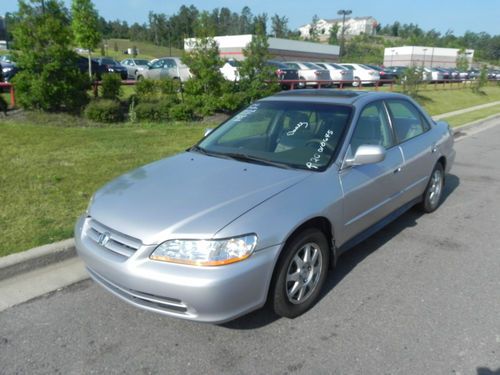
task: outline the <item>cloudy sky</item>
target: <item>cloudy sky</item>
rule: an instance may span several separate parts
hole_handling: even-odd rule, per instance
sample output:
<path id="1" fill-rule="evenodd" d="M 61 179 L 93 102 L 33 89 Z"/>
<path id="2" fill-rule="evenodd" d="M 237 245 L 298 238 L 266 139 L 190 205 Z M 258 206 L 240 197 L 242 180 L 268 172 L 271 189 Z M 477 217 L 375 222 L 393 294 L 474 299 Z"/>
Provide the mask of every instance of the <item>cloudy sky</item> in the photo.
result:
<path id="1" fill-rule="evenodd" d="M 476 32 L 484 31 L 493 34 L 500 34 L 500 2 L 496 0 L 358 0 L 310 0 L 306 2 L 293 0 L 257 0 L 253 1 L 229 0 L 195 0 L 188 2 L 176 0 L 94 0 L 97 10 L 107 19 L 116 19 L 125 20 L 130 23 L 136 22 L 144 23 L 150 10 L 170 14 L 175 13 L 181 5 L 194 5 L 201 10 L 211 10 L 217 7 L 227 7 L 238 13 L 247 4 L 255 14 L 265 12 L 271 15 L 275 13 L 287 16 L 289 20 L 289 26 L 293 29 L 310 22 L 315 13 L 321 18 L 335 18 L 338 9 L 351 9 L 354 16 L 373 16 L 383 24 L 399 21 L 403 23 L 416 23 L 425 30 L 434 28 L 442 33 L 452 29 L 458 36 L 469 30 Z M 0 14 L 17 10 L 17 0 L 0 0 Z M 64 0 L 66 4 L 70 5 L 70 0 Z"/>

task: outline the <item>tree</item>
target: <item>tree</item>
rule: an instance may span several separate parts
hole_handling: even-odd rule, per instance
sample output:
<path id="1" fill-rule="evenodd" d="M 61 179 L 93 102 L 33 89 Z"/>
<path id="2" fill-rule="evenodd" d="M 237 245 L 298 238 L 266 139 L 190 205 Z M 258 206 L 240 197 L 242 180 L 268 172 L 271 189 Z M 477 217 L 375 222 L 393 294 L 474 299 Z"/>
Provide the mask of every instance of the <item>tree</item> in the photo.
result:
<path id="1" fill-rule="evenodd" d="M 14 77 L 18 101 L 22 107 L 50 111 L 64 110 L 69 111 L 79 111 L 88 101 L 87 91 L 89 87 L 89 81 L 85 74 L 82 74 L 76 66 L 77 55 L 72 49 L 72 35 L 69 14 L 61 2 L 54 0 L 33 0 L 29 1 L 19 0 L 18 21 L 13 31 L 16 47 L 15 59 L 21 71 Z"/>
<path id="2" fill-rule="evenodd" d="M 241 63 L 240 72 L 240 90 L 246 94 L 248 104 L 259 98 L 267 96 L 275 92 L 279 87 L 277 83 L 273 68 L 266 63 L 269 58 L 269 45 L 263 28 L 259 28 L 254 36 L 248 46 L 242 51 L 246 59 Z"/>
<path id="3" fill-rule="evenodd" d="M 102 38 L 102 36 L 99 30 L 99 17 L 91 0 L 72 0 L 72 20 L 71 24 L 76 44 L 87 50 L 88 56 L 88 66 L 89 78 L 92 79 L 91 55 L 91 51 L 97 47 Z"/>
<path id="4" fill-rule="evenodd" d="M 337 23 L 336 23 L 331 27 L 330 31 L 329 40 L 328 38 L 328 43 L 332 45 L 338 45 L 339 42 L 338 37 L 338 33 L 340 29 L 340 25 Z"/>
<path id="5" fill-rule="evenodd" d="M 310 28 L 309 33 L 309 39 L 314 42 L 315 42 L 319 41 L 318 34 L 317 26 L 319 19 L 319 17 L 315 14 L 312 19 Z"/>
<path id="6" fill-rule="evenodd" d="M 285 38 L 287 37 L 289 33 L 288 24 L 288 19 L 286 16 L 282 16 L 282 17 L 277 14 L 275 14 L 271 19 L 271 26 L 273 35 L 277 38 Z"/>
<path id="7" fill-rule="evenodd" d="M 469 68 L 469 63 L 467 58 L 465 49 L 460 49 L 457 54 L 456 63 L 456 68 L 460 71 L 467 71 Z"/>

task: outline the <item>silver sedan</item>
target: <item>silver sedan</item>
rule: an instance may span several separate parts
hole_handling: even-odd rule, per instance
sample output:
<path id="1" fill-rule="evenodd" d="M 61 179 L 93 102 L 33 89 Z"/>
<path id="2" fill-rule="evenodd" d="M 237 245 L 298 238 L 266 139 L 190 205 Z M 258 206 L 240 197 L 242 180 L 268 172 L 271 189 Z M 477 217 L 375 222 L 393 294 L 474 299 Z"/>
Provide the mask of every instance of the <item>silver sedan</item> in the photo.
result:
<path id="1" fill-rule="evenodd" d="M 414 101 L 404 95 L 376 92 L 321 90 L 295 90 L 278 94 L 256 102 L 224 123 L 187 151 L 136 169 L 116 179 L 98 190 L 74 228 L 77 250 L 93 279 L 115 295 L 140 308 L 179 318 L 216 323 L 228 321 L 263 306 L 267 302 L 278 315 L 292 318 L 304 313 L 318 301 L 328 272 L 332 271 L 339 256 L 416 204 L 428 214 L 437 209 L 442 199 L 446 173 L 450 170 L 455 157 L 452 132 L 446 123 L 433 121 Z"/>
<path id="2" fill-rule="evenodd" d="M 128 79 L 136 79 L 138 75 L 138 73 L 148 68 L 149 61 L 145 59 L 139 59 L 129 58 L 131 59 L 126 59 L 121 61 L 120 64 L 127 69 L 128 77 Z"/>

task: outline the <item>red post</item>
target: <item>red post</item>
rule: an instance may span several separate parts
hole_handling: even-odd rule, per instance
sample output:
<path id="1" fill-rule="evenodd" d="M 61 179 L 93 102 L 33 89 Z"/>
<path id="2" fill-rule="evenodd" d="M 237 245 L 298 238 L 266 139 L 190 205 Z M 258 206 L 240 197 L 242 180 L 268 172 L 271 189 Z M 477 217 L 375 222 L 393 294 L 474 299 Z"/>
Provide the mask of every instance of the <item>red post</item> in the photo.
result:
<path id="1" fill-rule="evenodd" d="M 10 96 L 11 108 L 15 108 L 16 103 L 15 102 L 15 90 L 13 85 L 11 83 L 10 88 Z"/>

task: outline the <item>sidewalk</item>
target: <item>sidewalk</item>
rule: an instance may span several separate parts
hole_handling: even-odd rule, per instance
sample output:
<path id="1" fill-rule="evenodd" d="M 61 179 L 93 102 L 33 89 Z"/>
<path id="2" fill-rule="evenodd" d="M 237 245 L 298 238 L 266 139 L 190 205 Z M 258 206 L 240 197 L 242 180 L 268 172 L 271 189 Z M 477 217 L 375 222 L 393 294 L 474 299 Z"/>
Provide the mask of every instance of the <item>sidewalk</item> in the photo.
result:
<path id="1" fill-rule="evenodd" d="M 454 116 L 474 111 L 486 108 L 492 107 L 496 105 L 500 105 L 500 101 L 497 101 L 489 103 L 466 108 L 459 110 L 441 114 L 433 116 L 431 117 L 435 120 L 439 120 L 445 118 Z"/>

